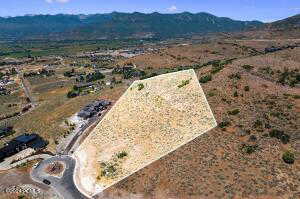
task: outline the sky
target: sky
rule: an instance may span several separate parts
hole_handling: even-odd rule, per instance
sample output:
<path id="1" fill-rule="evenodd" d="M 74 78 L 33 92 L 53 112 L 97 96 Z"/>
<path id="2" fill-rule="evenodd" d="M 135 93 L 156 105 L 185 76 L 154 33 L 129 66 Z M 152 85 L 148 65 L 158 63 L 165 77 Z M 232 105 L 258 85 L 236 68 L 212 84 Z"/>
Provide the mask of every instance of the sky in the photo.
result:
<path id="1" fill-rule="evenodd" d="M 69 14 L 84 14 L 109 13 L 114 11 L 123 12 L 138 12 L 149 13 L 153 12 L 168 13 L 175 13 L 187 11 L 192 13 L 203 12 L 207 12 L 217 16 L 228 17 L 238 20 L 259 20 L 265 22 L 270 22 L 289 17 L 293 15 L 300 14 L 300 0 L 0 0 L 0 16 L 4 17 L 11 16 L 19 16 L 29 14 L 56 14 L 60 13 Z"/>

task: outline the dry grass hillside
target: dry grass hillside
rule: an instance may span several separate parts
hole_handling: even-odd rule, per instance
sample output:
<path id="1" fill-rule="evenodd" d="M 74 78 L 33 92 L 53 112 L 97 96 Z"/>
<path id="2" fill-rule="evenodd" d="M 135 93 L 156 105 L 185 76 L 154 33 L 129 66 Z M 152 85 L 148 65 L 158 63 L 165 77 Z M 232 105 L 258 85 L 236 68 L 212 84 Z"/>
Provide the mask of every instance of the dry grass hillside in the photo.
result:
<path id="1" fill-rule="evenodd" d="M 121 65 L 125 65 L 129 63 L 132 63 L 143 69 L 154 69 L 171 68 L 177 66 L 197 64 L 203 64 L 208 62 L 212 60 L 218 60 L 249 55 L 251 53 L 251 49 L 245 49 L 239 46 L 233 45 L 230 43 L 219 42 L 217 43 L 204 44 L 181 46 L 173 46 L 168 48 L 162 49 L 160 51 L 131 58 L 124 61 L 121 61 L 117 64 Z"/>
<path id="2" fill-rule="evenodd" d="M 299 58 L 299 47 L 264 55 L 262 54 L 237 59 L 221 68 L 216 72 L 212 73 L 212 65 L 197 69 L 198 78 L 203 80 L 203 76 L 210 76 L 203 85 L 204 91 L 208 97 L 208 101 L 217 120 L 219 127 L 198 138 L 134 174 L 105 191 L 99 198 L 147 198 L 156 199 L 165 198 L 184 199 L 218 198 L 300 198 L 300 157 L 300 99 L 299 76 L 300 65 Z M 293 164 L 286 163 L 283 159 L 288 154 L 293 154 L 294 160 Z M 256 44 L 262 46 L 261 42 Z"/>

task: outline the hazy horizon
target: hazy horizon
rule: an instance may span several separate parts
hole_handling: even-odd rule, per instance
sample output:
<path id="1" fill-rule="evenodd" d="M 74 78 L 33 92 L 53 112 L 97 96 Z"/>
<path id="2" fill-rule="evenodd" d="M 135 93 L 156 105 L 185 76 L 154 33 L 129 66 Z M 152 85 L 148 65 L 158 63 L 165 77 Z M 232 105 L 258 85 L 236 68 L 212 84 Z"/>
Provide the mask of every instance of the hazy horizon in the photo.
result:
<path id="1" fill-rule="evenodd" d="M 180 14 L 187 13 L 196 14 L 205 13 L 213 15 L 219 17 L 224 17 L 229 18 L 231 17 L 224 16 L 220 16 L 207 12 L 203 11 L 199 12 L 193 12 L 185 11 L 174 13 L 169 13 L 157 12 L 157 11 L 146 13 L 148 12 L 142 12 L 136 11 L 132 12 L 128 12 L 112 11 L 113 12 L 101 13 L 65 13 L 56 13 L 52 14 L 50 13 L 46 13 L 28 14 L 12 16 L 0 16 L 0 17 L 5 18 L 21 17 L 26 16 L 31 16 L 48 15 L 52 16 L 59 15 L 82 15 L 86 16 L 93 15 L 98 15 L 96 14 L 102 15 L 116 13 L 133 14 L 133 13 L 150 14 L 156 13 L 163 14 Z M 259 20 L 253 19 L 255 20 L 240 20 L 242 21 L 261 21 Z M 238 20 L 240 19 L 232 19 L 234 20 Z"/>

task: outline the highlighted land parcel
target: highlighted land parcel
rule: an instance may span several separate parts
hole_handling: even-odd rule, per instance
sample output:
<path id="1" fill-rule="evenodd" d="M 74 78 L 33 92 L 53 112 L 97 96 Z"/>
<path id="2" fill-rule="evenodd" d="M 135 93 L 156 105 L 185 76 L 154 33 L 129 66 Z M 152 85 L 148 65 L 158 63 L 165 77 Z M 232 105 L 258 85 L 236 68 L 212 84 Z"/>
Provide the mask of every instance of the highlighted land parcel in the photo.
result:
<path id="1" fill-rule="evenodd" d="M 100 192 L 114 184 L 187 143 L 204 133 L 214 128 L 217 124 L 195 73 L 194 70 L 188 70 L 166 74 L 143 80 L 134 82 L 86 139 L 79 148 L 75 151 L 74 155 L 77 160 L 77 166 L 75 177 L 77 185 L 82 191 L 91 196 Z"/>

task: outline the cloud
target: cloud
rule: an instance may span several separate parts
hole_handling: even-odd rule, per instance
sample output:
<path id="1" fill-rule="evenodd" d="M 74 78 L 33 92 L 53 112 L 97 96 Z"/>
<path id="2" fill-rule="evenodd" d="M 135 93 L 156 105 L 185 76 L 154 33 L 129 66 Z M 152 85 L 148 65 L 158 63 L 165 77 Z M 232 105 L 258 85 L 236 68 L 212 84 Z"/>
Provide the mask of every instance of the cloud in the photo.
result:
<path id="1" fill-rule="evenodd" d="M 174 5 L 166 9 L 170 12 L 174 12 L 177 11 L 177 7 Z"/>
<path id="2" fill-rule="evenodd" d="M 67 3 L 71 0 L 44 0 L 48 3 L 55 3 L 53 2 L 60 3 Z"/>

